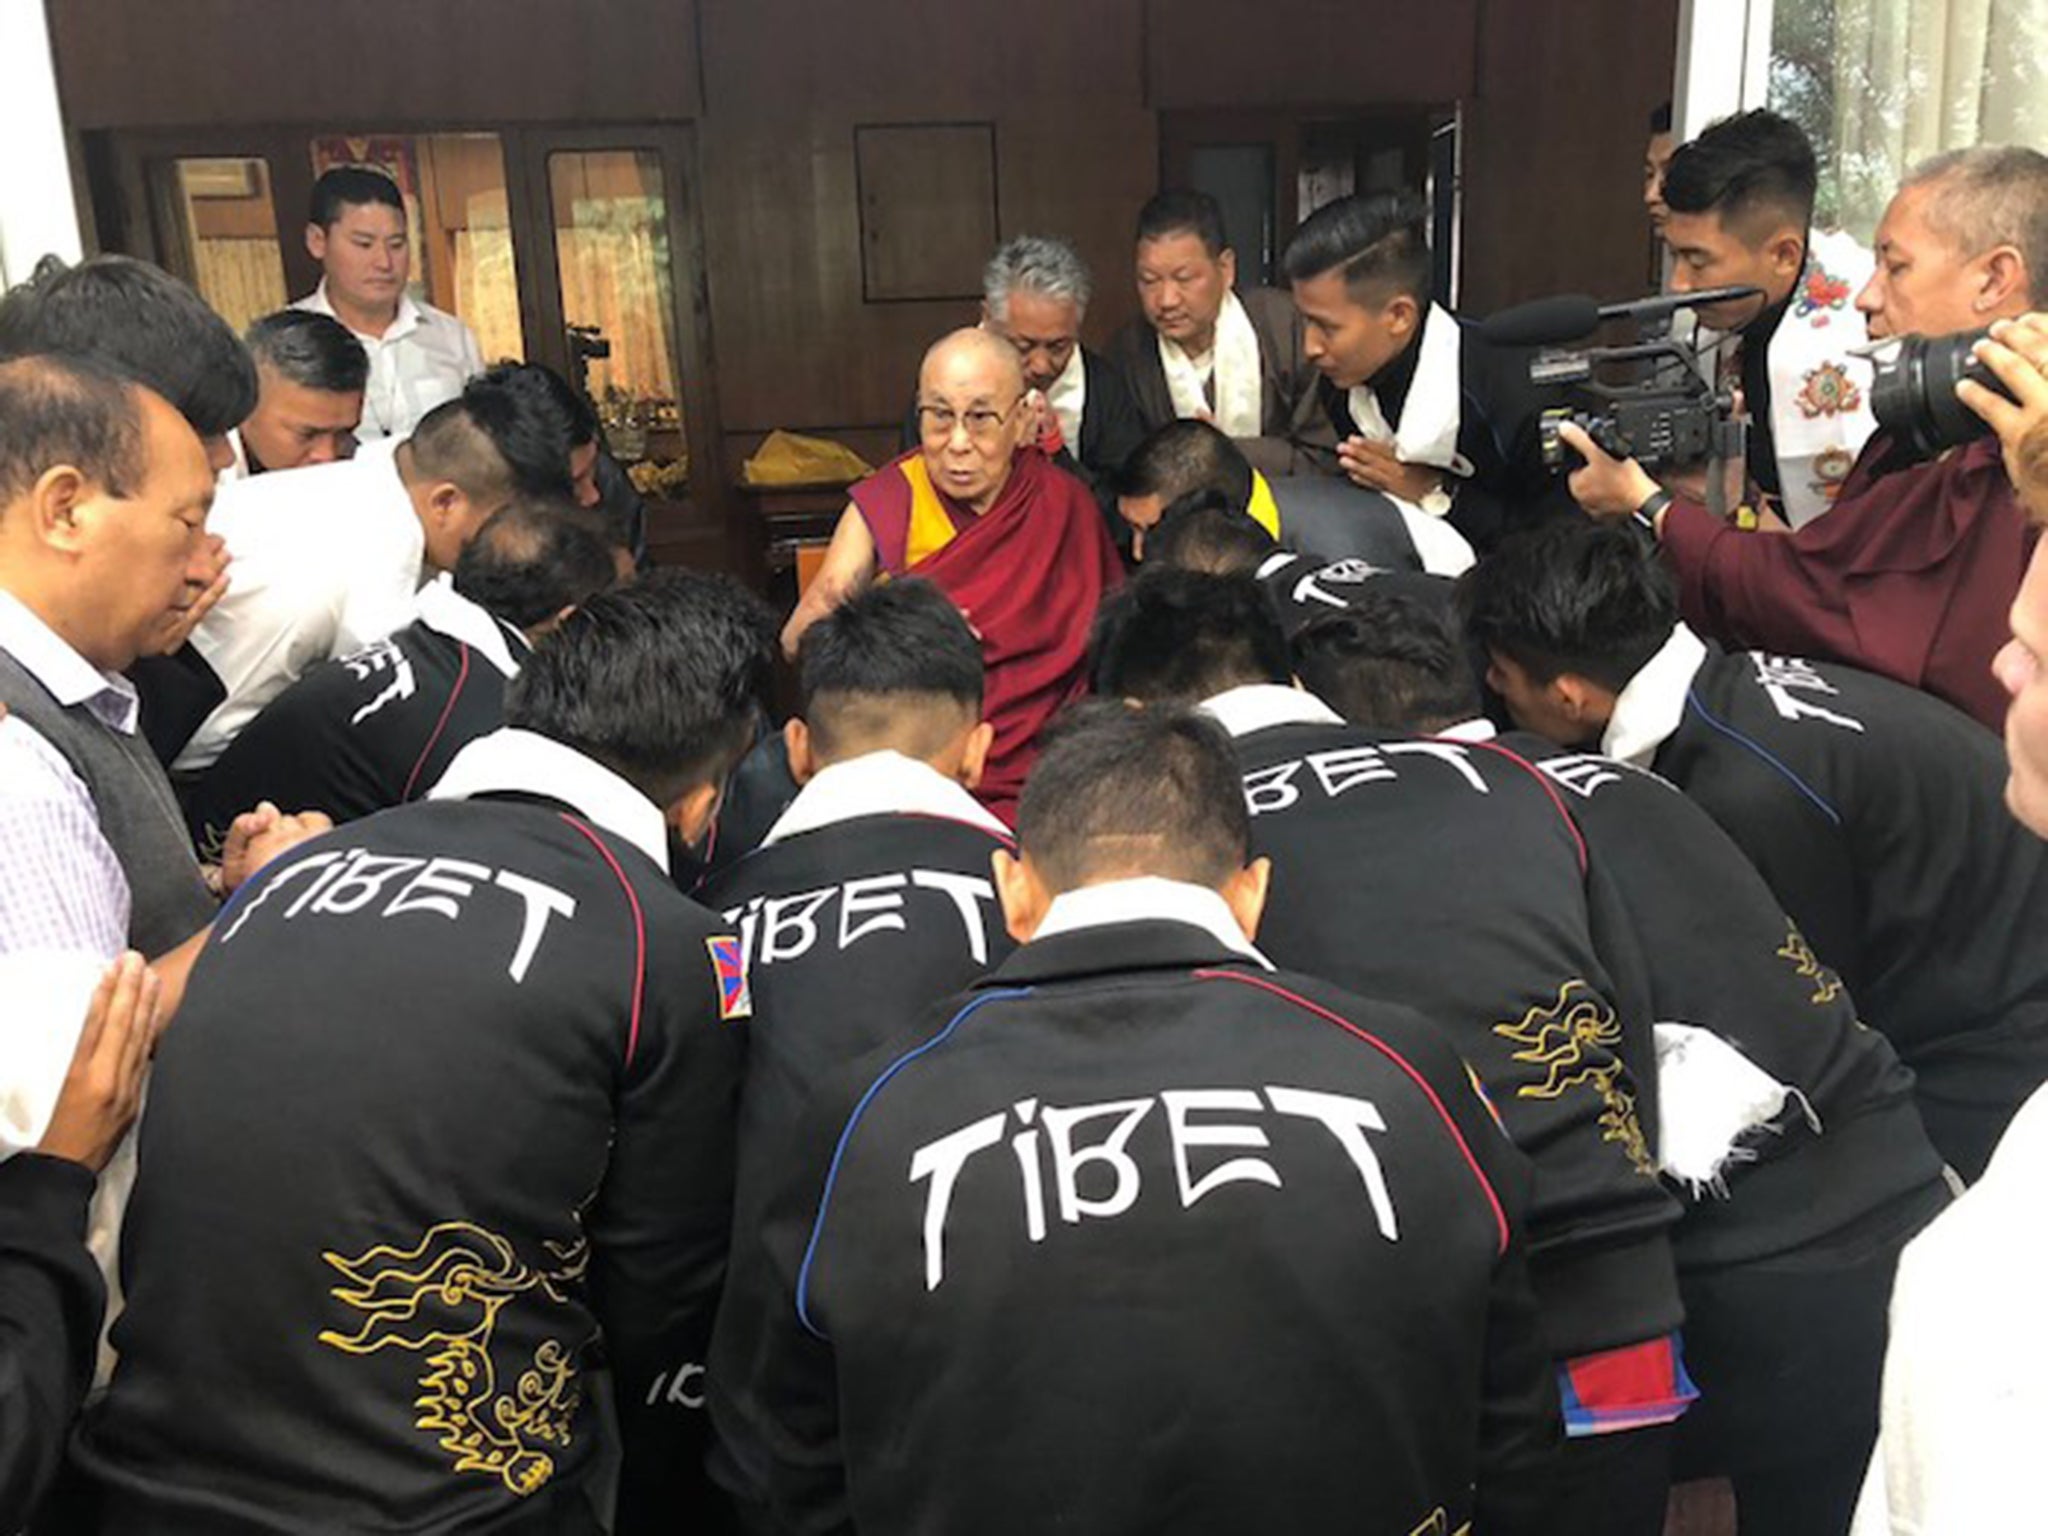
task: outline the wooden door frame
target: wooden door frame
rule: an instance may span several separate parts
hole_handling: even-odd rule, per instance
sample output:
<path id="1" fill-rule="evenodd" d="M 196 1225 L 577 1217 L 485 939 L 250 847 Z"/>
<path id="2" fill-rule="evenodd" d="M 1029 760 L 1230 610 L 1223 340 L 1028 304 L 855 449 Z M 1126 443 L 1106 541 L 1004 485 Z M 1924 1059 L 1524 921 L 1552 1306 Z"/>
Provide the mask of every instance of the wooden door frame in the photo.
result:
<path id="1" fill-rule="evenodd" d="M 691 123 L 655 122 L 587 126 L 379 120 L 375 131 L 401 136 L 490 132 L 501 142 L 526 357 L 574 378 L 564 325 L 547 161 L 557 151 L 652 151 L 663 166 L 679 401 L 691 463 L 687 517 L 649 531 L 681 543 L 719 539 L 725 568 L 755 574 L 762 561 L 722 473 L 722 432 L 712 360 L 711 315 L 701 232 L 697 140 Z M 165 129 L 101 129 L 87 135 L 86 154 L 99 249 L 123 251 L 186 274 L 193 270 L 190 253 L 176 247 L 178 222 L 152 185 L 155 167 L 179 158 L 259 156 L 267 162 L 288 295 L 311 293 L 320 276 L 301 235 L 313 184 L 310 140 L 335 128 L 307 123 Z"/>

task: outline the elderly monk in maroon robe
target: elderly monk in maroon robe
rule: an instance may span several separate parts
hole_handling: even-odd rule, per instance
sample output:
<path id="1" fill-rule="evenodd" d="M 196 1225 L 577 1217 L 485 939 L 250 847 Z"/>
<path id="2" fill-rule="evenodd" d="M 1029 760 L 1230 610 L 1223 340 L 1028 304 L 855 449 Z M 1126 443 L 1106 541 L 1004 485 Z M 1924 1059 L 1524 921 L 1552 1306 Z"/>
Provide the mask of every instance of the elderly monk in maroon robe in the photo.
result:
<path id="1" fill-rule="evenodd" d="M 1868 440 L 1830 510 L 1794 532 L 1745 531 L 1720 521 L 1694 500 L 1668 497 L 1634 460 L 1615 461 L 1569 427 L 1566 438 L 1589 462 L 1572 476 L 1572 493 L 1593 516 L 1649 515 L 1678 582 L 1683 615 L 1695 628 L 1729 646 L 1837 660 L 1877 672 L 1947 699 L 1994 730 L 2001 729 L 2008 698 L 1990 670 L 2007 637 L 2006 619 L 2038 538 L 1993 437 L 1917 461 L 1882 428 Z M 2024 148 L 1984 147 L 1942 154 L 1914 169 L 1893 199 L 1877 232 L 1877 270 L 1857 300 L 1873 337 L 1947 335 L 2022 315 L 2048 295 L 2048 157 Z"/>
<path id="2" fill-rule="evenodd" d="M 977 794 L 998 816 L 1009 818 L 1046 721 L 1083 690 L 1088 633 L 1101 596 L 1121 579 L 1121 567 L 1093 497 L 1081 482 L 1057 467 L 1035 445 L 1039 404 L 1028 396 L 1017 352 L 1005 341 L 977 328 L 947 335 L 926 354 L 919 378 L 918 415 L 921 445 L 854 486 L 823 562 L 783 633 L 784 647 L 791 655 L 808 625 L 874 580 L 907 574 L 932 580 L 956 603 L 981 639 L 986 670 L 984 713 L 995 735 Z"/>

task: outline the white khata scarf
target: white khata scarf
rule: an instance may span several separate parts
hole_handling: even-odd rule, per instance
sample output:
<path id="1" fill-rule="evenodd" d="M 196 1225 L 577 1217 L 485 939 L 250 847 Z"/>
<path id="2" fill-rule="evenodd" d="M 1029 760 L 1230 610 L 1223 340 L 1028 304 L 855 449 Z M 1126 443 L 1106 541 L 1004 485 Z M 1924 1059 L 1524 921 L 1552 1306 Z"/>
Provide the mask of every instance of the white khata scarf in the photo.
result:
<path id="1" fill-rule="evenodd" d="M 1431 304 L 1425 317 L 1415 372 L 1396 428 L 1388 424 L 1369 385 L 1352 386 L 1348 394 L 1349 412 L 1361 435 L 1374 443 L 1391 443 L 1403 463 L 1434 466 L 1462 479 L 1473 474 L 1473 465 L 1456 451 L 1461 422 L 1461 375 L 1459 353 L 1459 329 L 1455 320 L 1439 306 Z"/>
<path id="2" fill-rule="evenodd" d="M 1085 414 L 1086 390 L 1086 371 L 1085 360 L 1081 347 L 1076 344 L 1063 371 L 1052 383 L 1047 393 L 1047 401 L 1058 422 L 1064 444 L 1077 461 L 1082 457 L 1081 425 Z"/>
<path id="3" fill-rule="evenodd" d="M 1209 368 L 1201 369 L 1178 344 L 1161 335 L 1156 342 L 1175 416 L 1184 420 L 1208 412 L 1219 430 L 1234 438 L 1262 435 L 1261 372 L 1258 335 L 1236 294 L 1227 292 L 1218 317 Z M 1212 376 L 1215 381 L 1215 405 L 1211 408 L 1206 390 Z"/>

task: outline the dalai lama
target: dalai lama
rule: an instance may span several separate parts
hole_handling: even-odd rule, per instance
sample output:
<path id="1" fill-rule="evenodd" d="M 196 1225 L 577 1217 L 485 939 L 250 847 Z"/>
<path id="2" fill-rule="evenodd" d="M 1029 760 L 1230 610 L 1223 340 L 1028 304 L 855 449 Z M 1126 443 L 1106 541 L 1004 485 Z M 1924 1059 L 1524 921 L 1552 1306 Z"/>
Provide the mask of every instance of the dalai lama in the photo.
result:
<path id="1" fill-rule="evenodd" d="M 927 353 L 920 372 L 918 410 L 921 445 L 854 486 L 823 562 L 784 630 L 783 645 L 791 655 L 809 624 L 876 579 L 911 573 L 932 581 L 961 609 L 981 639 L 987 671 L 985 715 L 996 731 L 978 794 L 999 816 L 1010 816 L 1044 724 L 1082 690 L 1087 636 L 1100 597 L 1120 579 L 1120 564 L 1090 492 L 1036 448 L 1037 427 L 1015 348 L 988 332 L 965 328 L 944 338 Z"/>

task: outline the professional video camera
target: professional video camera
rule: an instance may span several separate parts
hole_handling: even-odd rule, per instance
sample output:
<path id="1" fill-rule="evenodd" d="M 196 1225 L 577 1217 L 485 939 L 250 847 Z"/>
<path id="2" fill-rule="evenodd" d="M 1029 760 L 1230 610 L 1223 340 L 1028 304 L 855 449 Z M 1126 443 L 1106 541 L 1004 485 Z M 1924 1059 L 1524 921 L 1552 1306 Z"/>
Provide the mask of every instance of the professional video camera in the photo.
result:
<path id="1" fill-rule="evenodd" d="M 1757 296 L 1754 287 L 1732 286 L 1603 305 L 1584 295 L 1558 296 L 1535 301 L 1492 315 L 1480 325 L 1480 335 L 1491 344 L 1542 347 L 1529 366 L 1532 383 L 1562 391 L 1569 405 L 1542 413 L 1539 427 L 1546 466 L 1563 470 L 1575 456 L 1557 432 L 1563 421 L 1576 422 L 1607 454 L 1634 459 L 1649 469 L 1678 465 L 1741 463 L 1746 441 L 1746 425 L 1734 418 L 1730 394 L 1716 386 L 1695 349 L 1671 336 L 1672 319 L 1679 311 Z M 1637 341 L 1617 346 L 1564 348 L 1613 318 L 1637 321 Z M 1619 366 L 1631 375 L 1622 383 L 1598 377 L 1599 370 Z M 1721 475 L 1709 474 L 1710 502 L 1720 499 Z"/>

